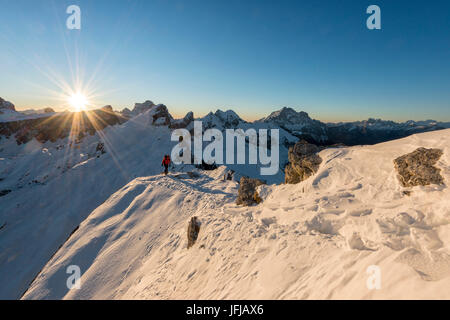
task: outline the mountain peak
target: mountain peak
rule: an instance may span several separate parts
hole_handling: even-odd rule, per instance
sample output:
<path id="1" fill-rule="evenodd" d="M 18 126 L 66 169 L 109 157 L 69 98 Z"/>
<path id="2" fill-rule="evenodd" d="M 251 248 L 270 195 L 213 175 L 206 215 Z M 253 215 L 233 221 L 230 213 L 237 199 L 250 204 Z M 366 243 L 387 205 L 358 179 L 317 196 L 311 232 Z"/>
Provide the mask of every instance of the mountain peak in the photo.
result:
<path id="1" fill-rule="evenodd" d="M 11 102 L 7 101 L 0 97 L 0 109 L 5 109 L 15 111 L 15 106 Z"/>
<path id="2" fill-rule="evenodd" d="M 298 112 L 292 108 L 288 107 L 284 107 L 281 109 L 273 112 L 268 116 L 258 121 L 265 122 L 271 122 L 287 124 L 296 124 L 308 122 L 313 121 L 306 112 L 302 111 Z"/>

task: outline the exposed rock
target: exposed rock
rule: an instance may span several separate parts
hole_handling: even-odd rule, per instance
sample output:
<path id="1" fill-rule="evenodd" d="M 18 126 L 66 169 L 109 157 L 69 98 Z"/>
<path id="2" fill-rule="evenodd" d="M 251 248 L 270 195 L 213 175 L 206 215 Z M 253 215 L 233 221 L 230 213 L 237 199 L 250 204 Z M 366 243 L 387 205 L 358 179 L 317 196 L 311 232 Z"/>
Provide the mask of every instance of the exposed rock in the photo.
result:
<path id="1" fill-rule="evenodd" d="M 200 175 L 196 172 L 191 171 L 187 172 L 188 177 L 192 179 L 195 179 L 200 177 Z"/>
<path id="2" fill-rule="evenodd" d="M 49 107 L 45 108 L 44 108 L 43 112 L 46 113 L 55 113 L 55 110 Z"/>
<path id="3" fill-rule="evenodd" d="M 100 109 L 106 112 L 113 112 L 113 109 L 111 105 L 107 105 L 103 107 Z"/>
<path id="4" fill-rule="evenodd" d="M 233 180 L 234 175 L 235 171 L 234 170 L 231 170 L 227 171 L 224 175 L 224 181 L 228 180 L 232 181 L 230 180 Z"/>
<path id="5" fill-rule="evenodd" d="M 202 160 L 202 164 L 195 165 L 196 168 L 203 170 L 209 171 L 216 170 L 218 166 L 217 167 L 216 163 L 209 164 Z"/>
<path id="6" fill-rule="evenodd" d="M 184 118 L 172 121 L 172 122 L 169 127 L 172 129 L 186 128 L 188 125 L 194 121 L 194 117 L 193 112 L 188 112 Z"/>
<path id="7" fill-rule="evenodd" d="M 5 190 L 0 190 L 0 197 L 3 196 L 4 196 L 11 192 L 11 190 L 7 189 L 3 189 Z"/>
<path id="8" fill-rule="evenodd" d="M 133 111 L 132 110 L 133 115 L 136 115 L 144 112 L 154 107 L 155 105 L 152 101 L 148 100 L 143 103 L 135 103 L 135 105 Z"/>
<path id="9" fill-rule="evenodd" d="M 221 128 L 223 129 L 236 128 L 240 125 L 246 123 L 246 122 L 239 117 L 234 111 L 230 110 L 224 111 L 218 110 L 214 113 L 210 112 L 204 117 L 199 119 L 203 124 L 203 131 L 212 128 Z"/>
<path id="10" fill-rule="evenodd" d="M 198 237 L 198 236 L 200 229 L 201 224 L 197 217 L 195 216 L 193 217 L 192 217 L 189 223 L 187 233 L 188 243 L 187 247 L 188 249 L 194 245 Z"/>
<path id="11" fill-rule="evenodd" d="M 290 184 L 295 184 L 305 180 L 317 172 L 322 160 L 317 154 L 320 150 L 320 148 L 303 140 L 295 144 L 294 147 L 290 148 L 288 154 L 288 158 L 289 162 L 285 169 L 285 183 Z"/>
<path id="12" fill-rule="evenodd" d="M 398 173 L 398 178 L 400 182 L 404 187 L 423 186 L 433 184 L 443 184 L 443 179 L 440 173 L 440 168 L 433 167 L 443 154 L 442 150 L 438 149 L 428 149 L 421 147 L 410 153 L 402 156 L 394 160 L 394 166 Z"/>
<path id="13" fill-rule="evenodd" d="M 130 118 L 133 116 L 132 112 L 129 108 L 125 108 L 120 112 L 123 117 Z"/>
<path id="14" fill-rule="evenodd" d="M 173 120 L 173 119 L 169 112 L 167 107 L 163 104 L 157 104 L 159 105 L 153 107 L 151 110 L 151 116 L 153 120 L 153 125 L 160 126 L 166 125 L 170 125 Z"/>
<path id="15" fill-rule="evenodd" d="M 256 188 L 261 185 L 266 184 L 262 181 L 254 178 L 242 177 L 240 181 L 240 184 L 238 192 L 238 196 L 236 202 L 237 205 L 251 206 L 251 205 L 260 203 L 261 199 L 257 193 Z"/>
<path id="16" fill-rule="evenodd" d="M 102 154 L 106 153 L 104 144 L 103 142 L 99 142 L 96 147 L 96 152 L 100 152 Z"/>
<path id="17" fill-rule="evenodd" d="M 0 96 L 0 109 L 3 109 L 15 111 L 15 105 L 8 101 L 6 101 L 2 98 Z"/>

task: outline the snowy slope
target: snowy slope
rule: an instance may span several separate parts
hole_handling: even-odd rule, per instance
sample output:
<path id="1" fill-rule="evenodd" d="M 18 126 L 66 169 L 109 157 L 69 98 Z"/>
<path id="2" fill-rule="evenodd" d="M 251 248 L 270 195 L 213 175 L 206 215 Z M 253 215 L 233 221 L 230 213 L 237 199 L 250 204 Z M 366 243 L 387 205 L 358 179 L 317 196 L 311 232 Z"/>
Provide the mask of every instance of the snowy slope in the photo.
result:
<path id="1" fill-rule="evenodd" d="M 420 134 L 378 145 L 324 150 L 319 154 L 324 161 L 316 175 L 297 185 L 262 186 L 260 192 L 265 202 L 253 207 L 239 207 L 234 204 L 237 190 L 236 181 L 221 181 L 224 168 L 192 178 L 185 174 L 167 177 L 153 176 L 135 179 L 92 212 L 80 227 L 48 263 L 26 293 L 24 299 L 101 299 L 105 298 L 124 299 L 240 299 L 350 299 L 409 298 L 450 299 L 450 193 L 447 187 L 430 186 L 409 188 L 411 195 L 407 196 L 397 180 L 392 159 L 421 147 L 441 148 L 445 152 L 437 164 L 447 184 L 450 178 L 450 130 Z M 187 251 L 186 229 L 189 218 L 197 215 L 202 223 L 198 242 Z M 66 286 L 66 267 L 77 264 L 82 270 L 81 289 L 68 290 Z M 367 268 L 374 265 L 381 270 L 381 289 L 372 291 L 367 288 Z"/>
<path id="2" fill-rule="evenodd" d="M 172 147 L 170 143 L 170 130 L 166 127 L 158 127 L 150 126 L 149 111 L 119 126 L 108 127 L 104 130 L 86 138 L 79 144 L 70 143 L 67 139 L 53 143 L 48 142 L 42 145 L 35 140 L 18 147 L 13 138 L 3 142 L 0 159 L 0 189 L 13 191 L 0 198 L 0 226 L 5 225 L 0 231 L 0 298 L 19 298 L 28 287 L 32 280 L 70 234 L 94 209 L 100 205 L 113 193 L 130 181 L 137 177 L 157 174 L 162 171 L 160 164 L 163 153 L 169 153 Z M 99 142 L 104 142 L 107 153 L 103 154 L 95 151 Z"/>
<path id="3" fill-rule="evenodd" d="M 137 177 L 159 174 L 162 170 L 161 161 L 164 154 L 170 154 L 174 143 L 170 141 L 171 131 L 167 126 L 154 126 L 153 117 L 159 105 L 154 105 L 141 114 L 120 125 L 110 126 L 92 136 L 87 136 L 79 142 L 68 138 L 54 142 L 40 143 L 34 139 L 26 144 L 18 145 L 13 137 L 0 139 L 0 191 L 11 191 L 5 195 L 0 196 L 0 272 L 0 298 L 20 298 L 34 278 L 77 226 L 97 207 L 116 191 Z M 231 165 L 239 175 L 259 176 L 259 166 Z M 269 177 L 270 182 L 283 182 L 283 172 L 279 171 L 278 175 Z M 281 156 L 287 159 L 287 147 L 283 146 Z M 175 168 L 177 170 L 189 170 L 193 167 L 189 165 Z M 105 154 L 97 150 L 100 144 L 104 145 Z"/>

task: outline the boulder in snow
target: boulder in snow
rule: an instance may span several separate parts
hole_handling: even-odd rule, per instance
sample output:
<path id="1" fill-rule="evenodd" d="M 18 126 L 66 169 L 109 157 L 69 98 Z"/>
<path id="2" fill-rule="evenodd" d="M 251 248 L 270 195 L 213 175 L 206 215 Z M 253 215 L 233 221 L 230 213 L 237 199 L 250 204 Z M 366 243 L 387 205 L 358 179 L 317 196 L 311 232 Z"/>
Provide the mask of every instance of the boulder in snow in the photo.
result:
<path id="1" fill-rule="evenodd" d="M 322 159 L 317 154 L 320 150 L 320 148 L 313 144 L 308 143 L 304 140 L 301 140 L 294 145 L 294 147 L 290 148 L 288 155 L 289 162 L 285 169 L 285 183 L 290 184 L 296 184 L 307 179 L 315 173 L 316 173 L 322 161 Z"/>
<path id="2" fill-rule="evenodd" d="M 238 196 L 236 202 L 237 205 L 251 206 L 251 205 L 260 203 L 262 201 L 256 189 L 259 186 L 264 184 L 264 182 L 258 179 L 254 178 L 242 177 L 240 181 L 240 184 L 238 192 Z"/>
<path id="3" fill-rule="evenodd" d="M 433 184 L 443 184 L 443 179 L 440 173 L 440 169 L 434 166 L 443 154 L 442 150 L 438 149 L 428 149 L 421 147 L 410 153 L 402 156 L 394 160 L 394 166 L 398 173 L 398 178 L 400 182 L 404 187 L 423 186 Z"/>
<path id="4" fill-rule="evenodd" d="M 198 236 L 200 229 L 201 224 L 197 217 L 195 216 L 191 218 L 191 219 L 188 226 L 187 236 L 188 240 L 188 245 L 187 247 L 188 249 L 194 245 L 198 237 Z"/>

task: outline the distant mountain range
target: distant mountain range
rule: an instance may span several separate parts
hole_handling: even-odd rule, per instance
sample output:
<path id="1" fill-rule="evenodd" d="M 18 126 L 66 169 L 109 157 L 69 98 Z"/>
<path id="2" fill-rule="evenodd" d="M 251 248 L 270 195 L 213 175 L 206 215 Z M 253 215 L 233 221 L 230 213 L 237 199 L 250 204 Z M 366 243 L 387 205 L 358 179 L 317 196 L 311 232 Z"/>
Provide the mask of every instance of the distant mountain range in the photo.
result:
<path id="1" fill-rule="evenodd" d="M 326 123 L 313 119 L 304 111 L 298 112 L 288 106 L 273 112 L 268 116 L 253 122 L 244 121 L 234 110 L 211 112 L 200 118 L 194 118 L 194 114 L 190 111 L 183 119 L 174 119 L 164 104 L 155 105 L 152 101 L 148 100 L 142 103 L 136 103 L 133 109 L 126 108 L 120 112 L 114 111 L 111 106 L 106 106 L 99 110 L 87 111 L 83 113 L 95 112 L 97 118 L 106 118 L 100 127 L 122 123 L 148 110 L 153 109 L 155 125 L 166 125 L 172 129 L 184 127 L 190 129 L 193 120 L 203 120 L 203 129 L 216 128 L 223 130 L 233 128 L 241 128 L 246 129 L 250 127 L 261 128 L 278 128 L 284 131 L 284 136 L 290 135 L 286 144 L 293 144 L 293 136 L 297 139 L 304 139 L 311 143 L 327 146 L 327 145 L 342 144 L 350 146 L 364 144 L 373 144 L 405 137 L 412 134 L 450 128 L 450 122 L 439 122 L 435 120 L 396 122 L 388 120 L 374 119 L 352 122 Z M 41 136 L 48 137 L 49 141 L 62 137 L 70 130 L 64 130 L 62 136 L 60 131 L 58 137 L 53 137 L 50 133 L 42 134 L 42 130 L 46 131 L 55 131 L 51 124 L 59 125 L 58 117 L 62 117 L 64 123 L 68 123 L 67 118 L 71 113 L 56 113 L 49 109 L 36 111 L 30 110 L 23 112 L 16 111 L 13 104 L 0 98 L 0 135 L 8 136 L 15 135 L 18 143 L 27 142 L 33 137 Z M 85 130 L 92 132 L 93 128 L 91 127 Z M 45 121 L 50 118 L 55 121 Z M 24 131 L 27 137 L 23 138 Z M 46 125 L 42 125 L 44 121 Z"/>

